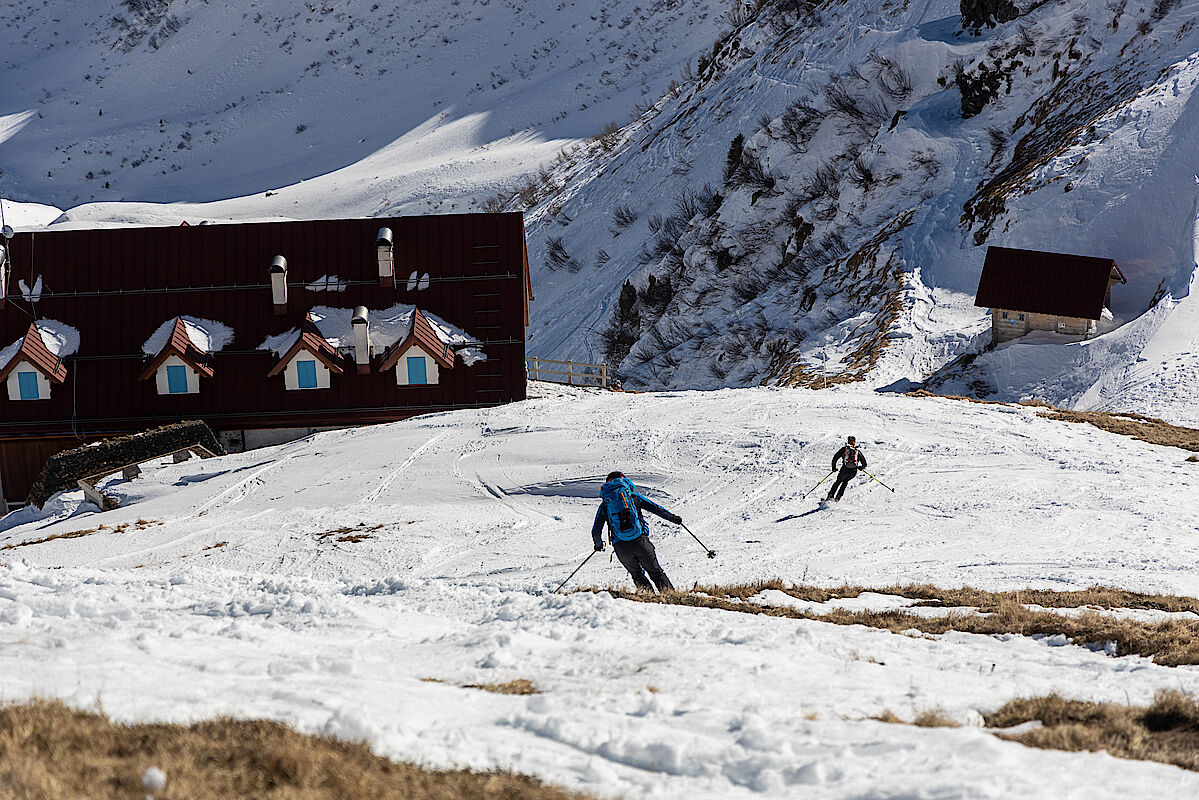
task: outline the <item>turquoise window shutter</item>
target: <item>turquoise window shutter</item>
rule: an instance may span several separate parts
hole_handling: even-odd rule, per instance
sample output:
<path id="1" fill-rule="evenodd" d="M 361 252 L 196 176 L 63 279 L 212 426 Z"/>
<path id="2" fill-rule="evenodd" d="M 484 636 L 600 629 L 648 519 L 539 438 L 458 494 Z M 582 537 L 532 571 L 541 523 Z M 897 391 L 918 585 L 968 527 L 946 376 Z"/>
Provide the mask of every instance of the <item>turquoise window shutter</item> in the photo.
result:
<path id="1" fill-rule="evenodd" d="M 23 371 L 18 373 L 19 391 L 21 400 L 36 400 L 40 399 L 36 372 Z"/>
<path id="2" fill-rule="evenodd" d="M 187 380 L 186 367 L 179 365 L 172 365 L 167 367 L 168 388 L 168 392 L 172 394 L 184 393 L 188 393 L 188 384 Z"/>
<path id="3" fill-rule="evenodd" d="M 409 384 L 428 384 L 426 361 L 423 356 L 416 356 L 414 357 L 407 357 L 408 381 Z"/>
<path id="4" fill-rule="evenodd" d="M 313 389 L 318 387 L 317 381 L 316 362 L 313 360 L 302 360 L 296 362 L 299 389 Z"/>

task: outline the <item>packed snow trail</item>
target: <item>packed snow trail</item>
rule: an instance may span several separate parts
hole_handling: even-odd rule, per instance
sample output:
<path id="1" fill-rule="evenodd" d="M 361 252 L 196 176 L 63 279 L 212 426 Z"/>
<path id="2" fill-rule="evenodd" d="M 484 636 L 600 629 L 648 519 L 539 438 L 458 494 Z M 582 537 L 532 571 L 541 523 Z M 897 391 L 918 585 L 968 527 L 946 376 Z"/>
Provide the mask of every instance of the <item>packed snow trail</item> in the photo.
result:
<path id="1" fill-rule="evenodd" d="M 919 796 L 957 797 L 1184 796 L 1199 793 L 1199 775 L 1160 765 L 1028 749 L 968 726 L 1013 697 L 1046 694 L 1147 704 L 1164 687 L 1199 692 L 1199 670 L 1162 667 L 1140 657 L 1117 658 L 1053 637 L 893 634 L 873 629 L 616 600 L 603 593 L 550 594 L 591 550 L 590 531 L 604 474 L 620 468 L 649 496 L 677 513 L 719 557 L 711 561 L 683 529 L 651 520 L 651 533 L 666 571 L 679 586 L 781 578 L 790 581 L 1078 588 L 1101 582 L 1130 589 L 1198 595 L 1199 487 L 1183 452 L 1037 416 L 1036 409 L 885 395 L 850 387 L 818 392 L 763 389 L 633 395 L 535 387 L 535 399 L 500 408 L 433 415 L 395 424 L 319 434 L 301 442 L 200 462 L 164 463 L 133 481 L 109 481 L 123 508 L 94 515 L 73 492 L 54 499 L 43 514 L 17 513 L 0 524 L 0 547 L 107 524 L 107 530 L 0 551 L 0 690 L 7 699 L 49 694 L 83 706 L 99 701 L 118 719 L 192 719 L 223 713 L 280 719 L 310 730 L 369 740 L 378 753 L 435 764 L 510 768 L 604 796 L 845 798 Z M 855 479 L 842 502 L 815 516 L 816 498 L 801 499 L 849 433 L 856 435 L 876 475 L 897 491 Z M 969 727 L 930 731 L 864 720 L 889 710 L 905 718 L 936 709 Z M 591 559 L 570 585 L 629 585 L 625 571 L 605 553 Z M 514 698 L 458 687 L 530 679 L 544 694 Z M 162 523 L 139 529 L 111 530 L 138 518 Z"/>

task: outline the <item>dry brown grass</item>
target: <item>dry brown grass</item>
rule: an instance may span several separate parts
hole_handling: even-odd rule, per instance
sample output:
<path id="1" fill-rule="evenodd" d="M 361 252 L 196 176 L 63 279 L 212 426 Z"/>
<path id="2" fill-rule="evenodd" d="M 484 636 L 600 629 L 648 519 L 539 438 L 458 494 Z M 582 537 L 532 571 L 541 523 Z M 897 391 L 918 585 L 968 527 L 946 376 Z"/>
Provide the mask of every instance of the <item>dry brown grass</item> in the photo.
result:
<path id="1" fill-rule="evenodd" d="M 1042 417 L 1076 423 L 1088 423 L 1103 430 L 1158 445 L 1175 447 L 1199 453 L 1199 430 L 1171 424 L 1159 419 L 1133 413 L 1088 411 L 1084 412 L 1053 408 L 1038 414 Z"/>
<path id="2" fill-rule="evenodd" d="M 232 798 L 307 800 L 407 798 L 413 800 L 561 800 L 584 797 L 544 785 L 535 779 L 504 772 L 478 773 L 462 770 L 435 771 L 374 756 L 364 744 L 349 743 L 326 737 L 306 735 L 278 723 L 256 720 L 219 719 L 186 725 L 152 724 L 116 725 L 100 714 L 73 710 L 56 701 L 35 701 L 18 705 L 0 706 L 0 797 L 28 800 L 140 800 L 147 795 L 139 781 L 148 767 L 159 767 L 168 777 L 165 791 L 154 796 L 159 800 L 225 800 Z"/>
<path id="3" fill-rule="evenodd" d="M 352 543 L 357 543 L 373 537 L 369 533 L 385 528 L 383 524 L 367 526 L 364 522 L 356 526 L 340 528 L 316 534 L 316 539 L 325 540 L 335 536 L 337 542 Z"/>
<path id="4" fill-rule="evenodd" d="M 1058 408 L 1042 401 L 1022 401 L 1019 405 L 1043 408 L 1037 415 L 1045 418 L 1074 423 L 1087 423 L 1103 430 L 1157 445 L 1175 447 L 1199 454 L 1199 430 L 1171 424 L 1160 419 L 1129 412 L 1075 411 Z M 1008 405 L 999 401 L 983 400 L 956 395 L 938 395 L 921 389 L 905 393 L 912 397 L 936 397 L 982 404 L 993 404 Z M 1187 461 L 1199 461 L 1199 457 L 1191 456 Z"/>
<path id="5" fill-rule="evenodd" d="M 1142 707 L 1068 700 L 1056 695 L 1038 698 L 1013 700 L 985 718 L 988 728 L 1006 728 L 1035 720 L 1044 723 L 1041 728 L 1017 734 L 999 736 L 1033 747 L 1070 751 L 1106 751 L 1117 757 L 1161 762 L 1199 772 L 1199 704 L 1190 696 L 1174 691 L 1161 691 L 1149 707 Z"/>
<path id="6" fill-rule="evenodd" d="M 22 547 L 37 545 L 57 540 L 66 540 L 84 537 L 102 531 L 108 531 L 114 533 L 124 533 L 132 530 L 136 531 L 145 529 L 162 523 L 156 520 L 139 519 L 135 522 L 128 522 L 114 526 L 110 526 L 102 524 L 96 527 L 52 535 L 42 538 L 0 546 L 0 551 L 10 550 Z"/>
<path id="7" fill-rule="evenodd" d="M 1011 602 L 1057 608 L 1080 608 L 1085 607 L 1147 609 L 1175 612 L 1190 611 L 1199 614 L 1199 599 L 1185 596 L 1140 593 L 1102 586 L 1070 591 L 1029 589 L 999 592 L 970 588 L 942 588 L 929 584 L 910 584 L 875 587 L 844 584 L 838 587 L 826 588 L 807 585 L 789 585 L 778 579 L 768 581 L 722 586 L 697 586 L 695 590 L 717 597 L 745 600 L 767 589 L 777 590 L 799 599 L 821 602 L 842 598 L 854 598 L 865 592 L 894 595 L 921 601 L 918 605 L 931 606 L 977 606 L 983 613 L 995 610 L 1001 605 Z"/>
<path id="8" fill-rule="evenodd" d="M 960 723 L 948 717 L 939 709 L 922 711 L 909 723 L 896 715 L 888 709 L 878 715 L 870 717 L 871 720 L 892 724 L 911 724 L 918 727 L 932 728 L 961 727 Z"/>
<path id="9" fill-rule="evenodd" d="M 463 688 L 477 689 L 499 694 L 516 695 L 533 695 L 541 693 L 528 679 L 515 679 L 504 683 L 482 684 L 467 684 Z"/>
<path id="10" fill-rule="evenodd" d="M 657 595 L 632 592 L 616 588 L 606 589 L 615 597 L 650 603 L 661 603 L 798 619 L 807 619 L 841 625 L 862 625 L 898 633 L 913 630 L 935 635 L 953 631 L 978 634 L 1063 635 L 1079 646 L 1116 642 L 1116 654 L 1153 657 L 1156 663 L 1169 666 L 1199 663 L 1199 620 L 1175 619 L 1152 623 L 1109 617 L 1092 612 L 1070 617 L 1048 611 L 1032 611 L 1024 606 L 1029 603 L 1050 606 L 1102 605 L 1106 607 L 1153 608 L 1170 611 L 1193 611 L 1199 608 L 1199 602 L 1193 598 L 1138 594 L 1102 587 L 1076 592 L 1027 591 L 998 593 L 972 589 L 939 590 L 930 586 L 872 588 L 843 586 L 833 590 L 807 586 L 785 586 L 780 580 L 726 587 L 697 587 L 694 592 L 669 592 Z M 842 597 L 852 597 L 865 591 L 893 594 L 925 601 L 925 605 L 976 606 L 989 616 L 967 613 L 929 618 L 902 611 L 858 611 L 836 610 L 820 615 L 785 606 L 767 606 L 746 600 L 764 589 L 776 589 L 797 598 L 819 602 Z"/>

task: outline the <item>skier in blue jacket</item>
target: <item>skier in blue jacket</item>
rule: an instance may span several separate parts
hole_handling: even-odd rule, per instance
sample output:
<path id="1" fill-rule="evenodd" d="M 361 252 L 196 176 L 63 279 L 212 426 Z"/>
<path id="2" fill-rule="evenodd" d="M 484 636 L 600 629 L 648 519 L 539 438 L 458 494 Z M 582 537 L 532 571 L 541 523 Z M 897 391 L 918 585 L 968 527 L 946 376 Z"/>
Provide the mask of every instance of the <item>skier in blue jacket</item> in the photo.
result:
<path id="1" fill-rule="evenodd" d="M 659 564 L 654 547 L 648 536 L 648 528 L 641 511 L 646 510 L 670 522 L 682 524 L 681 518 L 636 492 L 634 485 L 619 470 L 609 474 L 601 490 L 601 505 L 597 512 L 592 531 L 594 546 L 597 552 L 604 550 L 602 534 L 606 523 L 615 554 L 632 578 L 638 590 L 653 591 L 655 584 L 659 592 L 675 589 Z"/>

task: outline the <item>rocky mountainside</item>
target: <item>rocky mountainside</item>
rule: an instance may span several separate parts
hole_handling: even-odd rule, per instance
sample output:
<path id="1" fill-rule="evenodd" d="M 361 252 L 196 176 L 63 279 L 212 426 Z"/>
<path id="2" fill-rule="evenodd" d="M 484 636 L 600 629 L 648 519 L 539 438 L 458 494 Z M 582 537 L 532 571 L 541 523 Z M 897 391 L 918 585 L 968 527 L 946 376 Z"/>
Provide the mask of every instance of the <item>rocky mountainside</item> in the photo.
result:
<path id="1" fill-rule="evenodd" d="M 954 2 L 780 3 L 750 13 L 701 60 L 695 79 L 621 133 L 625 146 L 577 166 L 562 194 L 540 204 L 530 213 L 535 258 L 545 264 L 534 348 L 561 354 L 585 351 L 614 360 L 632 385 L 658 387 L 741 385 L 761 382 L 800 385 L 866 379 L 881 385 L 903 378 L 921 380 L 956 356 L 978 351 L 989 338 L 989 317 L 972 300 L 988 243 L 1115 257 L 1129 280 L 1112 298 L 1119 329 L 1082 346 L 1049 339 L 1019 360 L 1053 365 L 1002 383 L 985 357 L 943 384 L 988 396 L 1033 396 L 1064 403 L 1079 402 L 1101 377 L 1113 382 L 1132 363 L 1188 287 L 1193 270 L 1198 106 L 1191 100 L 1199 67 L 1195 5 L 1171 1 L 1145 8 L 1098 2 L 1043 3 L 1030 9 L 961 9 Z M 1003 349 L 1006 368 L 1025 343 Z M 1068 381 L 1057 374 L 1077 368 L 1083 373 Z M 1195 331 L 1180 345 L 1189 355 Z M 1166 297 L 1159 313 L 1141 316 Z"/>

